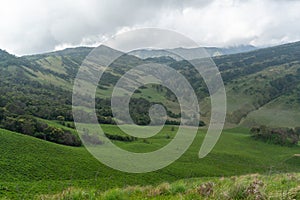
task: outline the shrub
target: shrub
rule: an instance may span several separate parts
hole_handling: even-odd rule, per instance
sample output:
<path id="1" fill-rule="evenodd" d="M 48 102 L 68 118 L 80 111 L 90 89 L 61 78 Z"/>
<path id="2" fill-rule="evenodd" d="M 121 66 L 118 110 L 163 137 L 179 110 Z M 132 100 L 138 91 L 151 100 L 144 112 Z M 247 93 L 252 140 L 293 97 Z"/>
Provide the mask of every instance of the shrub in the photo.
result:
<path id="1" fill-rule="evenodd" d="M 170 190 L 172 195 L 179 193 L 185 193 L 186 191 L 186 185 L 184 183 L 178 182 L 179 183 L 175 183 L 171 185 L 171 189 Z"/>
<path id="2" fill-rule="evenodd" d="M 136 137 L 124 135 L 123 137 L 123 135 L 119 135 L 115 134 L 104 133 L 105 135 L 108 139 L 122 141 L 127 142 L 131 142 L 137 140 L 137 139 Z"/>
<path id="3" fill-rule="evenodd" d="M 48 126 L 44 131 L 46 139 L 46 140 L 57 143 L 72 146 L 81 146 L 81 142 L 79 138 L 71 133 L 70 131 L 64 130 L 60 128 L 52 127 Z"/>
<path id="4" fill-rule="evenodd" d="M 300 138 L 299 139 L 300 134 L 297 132 L 299 131 L 296 127 L 295 129 L 285 128 L 269 128 L 265 126 L 260 126 L 262 127 L 255 127 L 250 130 L 252 137 L 259 140 L 269 143 L 282 145 L 285 146 L 290 146 L 297 145 Z"/>

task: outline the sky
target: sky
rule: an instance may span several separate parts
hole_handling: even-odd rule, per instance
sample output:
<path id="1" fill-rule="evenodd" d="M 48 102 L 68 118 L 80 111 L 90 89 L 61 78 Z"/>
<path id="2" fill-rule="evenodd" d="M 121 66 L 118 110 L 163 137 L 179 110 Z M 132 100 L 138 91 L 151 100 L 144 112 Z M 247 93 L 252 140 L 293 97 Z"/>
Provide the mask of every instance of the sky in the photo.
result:
<path id="1" fill-rule="evenodd" d="M 24 1 L 16 0 L 0 0 L 0 48 L 16 55 L 24 55 L 40 53 L 63 49 L 68 47 L 85 46 L 95 46 L 113 35 L 137 28 L 154 27 L 176 31 L 189 37 L 195 41 L 201 46 L 213 46 L 224 47 L 240 45 L 268 46 L 281 44 L 300 40 L 300 0 L 189 0 L 185 1 L 179 0 L 66 0 L 28 0 Z"/>

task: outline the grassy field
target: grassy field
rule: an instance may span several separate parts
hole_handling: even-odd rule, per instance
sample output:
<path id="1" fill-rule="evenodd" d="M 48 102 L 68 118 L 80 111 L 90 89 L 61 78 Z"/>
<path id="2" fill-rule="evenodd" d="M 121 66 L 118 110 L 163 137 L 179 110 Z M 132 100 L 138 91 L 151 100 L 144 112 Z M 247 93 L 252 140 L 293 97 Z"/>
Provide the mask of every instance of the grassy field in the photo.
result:
<path id="1" fill-rule="evenodd" d="M 300 153 L 300 147 L 284 147 L 268 144 L 253 140 L 248 133 L 248 129 L 240 128 L 224 130 L 219 141 L 212 152 L 203 159 L 198 159 L 198 152 L 205 134 L 205 130 L 199 130 L 195 140 L 189 149 L 182 157 L 172 164 L 165 168 L 154 172 L 143 174 L 132 174 L 120 172 L 107 167 L 99 162 L 92 156 L 88 153 L 84 147 L 69 147 L 48 142 L 27 136 L 0 129 L 0 152 L 1 156 L 0 167 L 0 197 L 30 199 L 38 195 L 58 193 L 72 187 L 84 190 L 91 190 L 95 189 L 102 191 L 117 187 L 126 187 L 132 185 L 156 185 L 165 182 L 173 182 L 182 179 L 201 177 L 206 180 L 211 179 L 208 177 L 227 177 L 246 174 L 251 174 L 255 173 L 266 174 L 294 172 L 299 172 L 300 162 L 300 158 L 294 156 L 294 154 Z M 119 146 L 127 150 L 135 152 L 151 151 L 167 144 L 176 133 L 176 129 L 172 131 L 170 126 L 166 126 L 159 134 L 146 140 L 141 139 L 131 142 L 114 142 Z M 105 132 L 113 134 L 123 134 L 117 126 L 109 125 L 105 125 L 103 128 Z"/>

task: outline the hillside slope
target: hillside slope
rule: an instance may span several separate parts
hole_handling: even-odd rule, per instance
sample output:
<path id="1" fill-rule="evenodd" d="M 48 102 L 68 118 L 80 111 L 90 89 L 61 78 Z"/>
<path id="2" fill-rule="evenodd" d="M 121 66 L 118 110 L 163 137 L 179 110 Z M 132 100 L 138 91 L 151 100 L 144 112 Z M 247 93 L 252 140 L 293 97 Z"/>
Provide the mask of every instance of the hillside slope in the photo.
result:
<path id="1" fill-rule="evenodd" d="M 293 127 L 299 125 L 300 101 L 300 42 L 259 50 L 249 53 L 233 55 L 229 58 L 223 57 L 214 59 L 222 72 L 224 81 L 225 81 L 228 100 L 228 121 L 232 123 L 241 123 L 241 125 L 251 126 L 263 124 L 273 126 L 286 126 Z"/>
<path id="2" fill-rule="evenodd" d="M 221 72 L 225 85 L 228 103 L 227 124 L 249 126 L 262 124 L 293 127 L 299 125 L 300 102 L 299 98 L 300 66 L 300 42 L 289 44 L 237 54 L 212 57 Z M 71 107 L 72 85 L 79 67 L 86 56 L 91 52 L 92 48 L 83 47 L 55 52 L 18 58 L 3 51 L 0 55 L 0 82 L 2 93 L 0 100 L 0 115 L 12 117 L 20 115 L 29 115 L 52 120 L 62 115 L 67 121 L 72 121 Z M 151 62 L 166 64 L 175 69 L 185 76 L 194 88 L 202 106 L 201 114 L 207 125 L 209 118 L 209 100 L 206 86 L 201 77 L 188 61 L 177 61 L 168 57 L 161 57 L 142 60 L 132 55 L 124 55 L 115 61 L 107 70 L 102 77 L 97 95 L 97 111 L 103 123 L 112 123 L 109 100 L 114 85 L 125 72 L 136 66 Z M 140 123 L 147 124 L 149 120 L 147 116 L 147 108 L 153 103 L 157 102 L 162 103 L 167 107 L 170 120 L 178 120 L 179 112 L 179 107 L 173 94 L 165 88 L 152 85 L 147 85 L 134 94 L 135 99 L 143 98 L 145 100 L 133 100 L 133 113 L 137 113 L 137 105 L 143 105 L 142 115 L 135 115 L 135 121 L 144 120 Z M 105 55 L 120 53 L 103 45 L 99 50 Z M 197 63 L 197 59 L 192 61 Z"/>

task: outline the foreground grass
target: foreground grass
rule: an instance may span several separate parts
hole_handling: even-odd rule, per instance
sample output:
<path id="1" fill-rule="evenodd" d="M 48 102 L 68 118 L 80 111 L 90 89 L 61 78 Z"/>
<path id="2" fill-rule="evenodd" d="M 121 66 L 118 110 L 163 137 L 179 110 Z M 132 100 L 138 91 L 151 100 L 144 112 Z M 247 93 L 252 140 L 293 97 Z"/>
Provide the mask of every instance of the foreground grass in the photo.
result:
<path id="1" fill-rule="evenodd" d="M 250 175 L 215 178 L 203 178 L 182 180 L 171 183 L 166 182 L 155 186 L 151 185 L 145 186 L 132 186 L 121 188 L 116 188 L 108 190 L 104 192 L 96 188 L 86 190 L 84 189 L 71 187 L 57 194 L 51 195 L 41 195 L 36 197 L 36 199 L 52 200 L 57 199 L 87 199 L 102 200 L 141 199 L 253 199 L 257 200 L 266 199 L 300 199 L 300 173 L 291 173 L 289 174 L 282 174 L 266 175 L 252 174 Z"/>
<path id="2" fill-rule="evenodd" d="M 300 158 L 293 155 L 300 153 L 300 147 L 284 147 L 268 144 L 251 139 L 247 129 L 237 128 L 236 129 L 224 130 L 219 141 L 211 153 L 206 157 L 202 159 L 198 159 L 198 153 L 205 134 L 205 130 L 200 130 L 193 143 L 184 155 L 179 159 L 165 168 L 154 172 L 142 174 L 130 174 L 114 170 L 102 164 L 91 155 L 87 151 L 84 147 L 69 147 L 52 143 L 31 137 L 0 129 L 0 198 L 17 199 L 31 199 L 37 195 L 46 194 L 53 195 L 62 191 L 68 191 L 68 188 L 81 188 L 80 190 L 89 192 L 90 188 L 95 188 L 95 191 L 101 193 L 112 188 L 121 188 L 133 185 L 138 185 L 142 186 L 151 185 L 158 185 L 164 182 L 168 182 L 172 183 L 182 179 L 188 179 L 202 176 L 201 181 L 212 181 L 215 180 L 207 177 L 229 177 L 238 175 L 258 173 L 262 174 L 287 173 L 300 172 Z M 176 133 L 176 127 L 174 132 L 170 126 L 166 126 L 159 134 L 146 140 L 140 139 L 133 142 L 124 142 L 116 141 L 115 144 L 129 151 L 138 152 L 148 152 L 159 148 L 167 144 Z M 117 126 L 106 125 L 102 127 L 107 132 L 113 134 L 122 134 Z"/>

